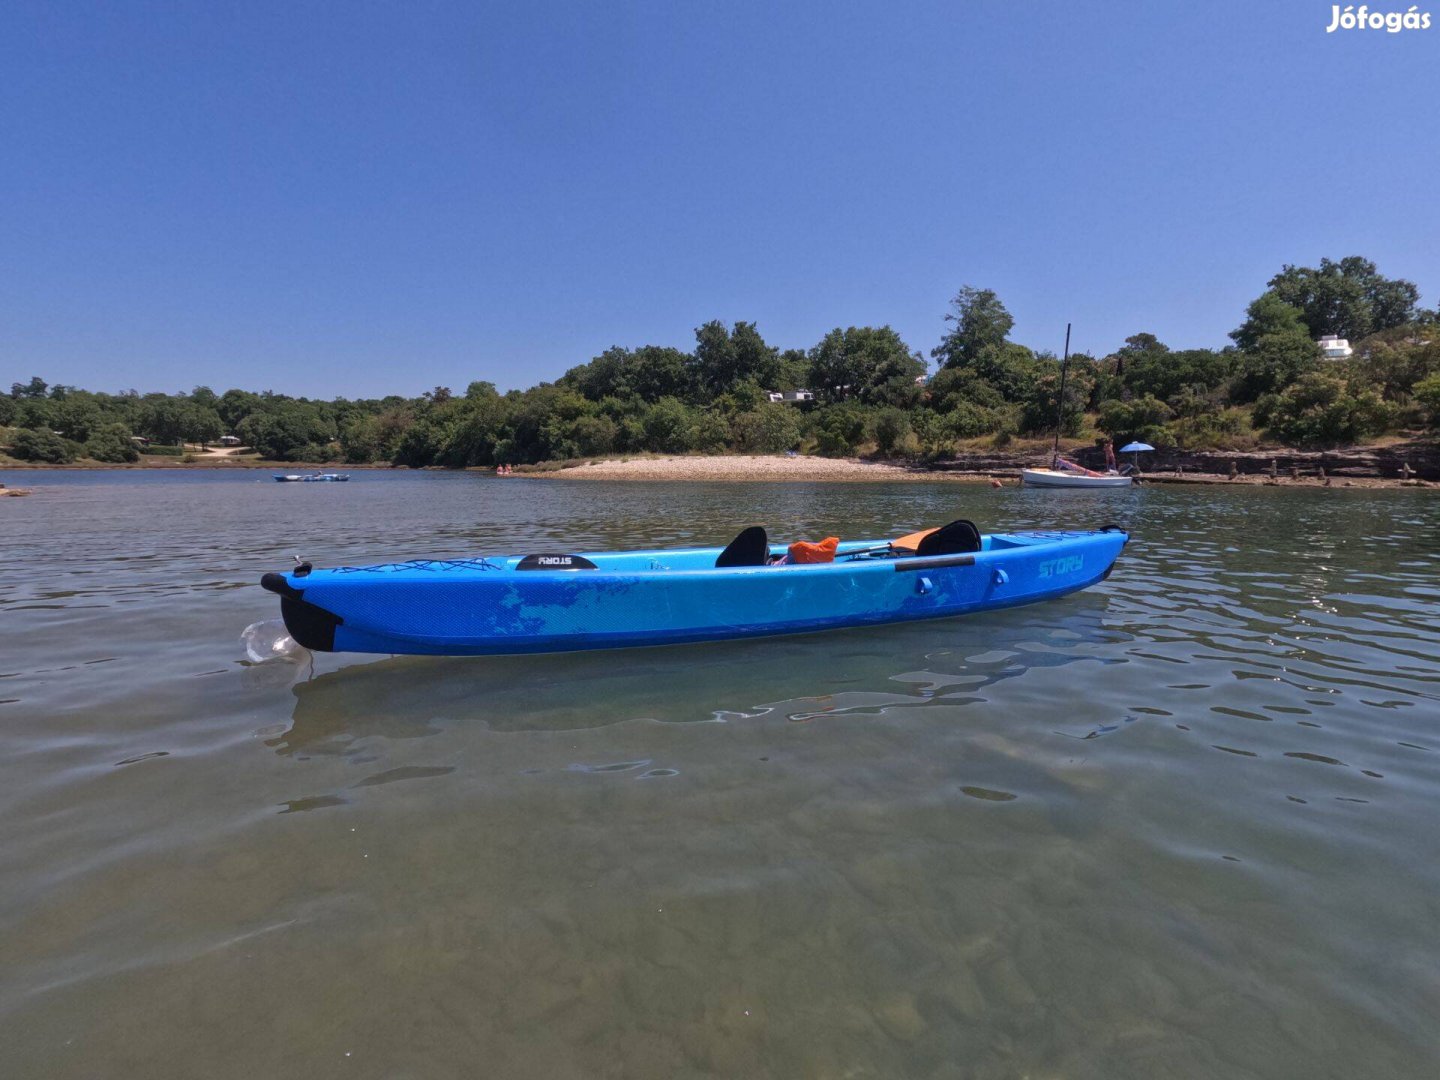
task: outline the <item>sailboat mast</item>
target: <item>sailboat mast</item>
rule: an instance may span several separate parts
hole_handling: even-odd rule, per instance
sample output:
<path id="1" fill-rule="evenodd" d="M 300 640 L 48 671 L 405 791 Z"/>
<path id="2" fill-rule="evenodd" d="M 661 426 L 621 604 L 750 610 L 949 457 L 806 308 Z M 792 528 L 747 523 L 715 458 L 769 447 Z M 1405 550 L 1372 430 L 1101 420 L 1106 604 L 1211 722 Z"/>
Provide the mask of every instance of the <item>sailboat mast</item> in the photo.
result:
<path id="1" fill-rule="evenodd" d="M 1059 393 L 1057 403 L 1057 415 L 1055 429 L 1054 454 L 1058 455 L 1063 418 L 1064 399 L 1068 361 L 1068 355 L 1071 332 L 1071 324 L 1067 323 Z"/>

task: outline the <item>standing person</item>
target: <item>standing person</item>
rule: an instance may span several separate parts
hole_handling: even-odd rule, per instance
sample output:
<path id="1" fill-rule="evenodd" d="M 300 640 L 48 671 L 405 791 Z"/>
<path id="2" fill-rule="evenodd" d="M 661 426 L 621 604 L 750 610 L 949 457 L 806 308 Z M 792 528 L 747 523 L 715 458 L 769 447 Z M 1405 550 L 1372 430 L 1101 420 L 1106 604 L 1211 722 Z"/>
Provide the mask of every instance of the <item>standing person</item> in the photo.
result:
<path id="1" fill-rule="evenodd" d="M 1104 448 L 1106 467 L 1109 472 L 1117 472 L 1117 465 L 1113 440 L 1107 438 Z"/>

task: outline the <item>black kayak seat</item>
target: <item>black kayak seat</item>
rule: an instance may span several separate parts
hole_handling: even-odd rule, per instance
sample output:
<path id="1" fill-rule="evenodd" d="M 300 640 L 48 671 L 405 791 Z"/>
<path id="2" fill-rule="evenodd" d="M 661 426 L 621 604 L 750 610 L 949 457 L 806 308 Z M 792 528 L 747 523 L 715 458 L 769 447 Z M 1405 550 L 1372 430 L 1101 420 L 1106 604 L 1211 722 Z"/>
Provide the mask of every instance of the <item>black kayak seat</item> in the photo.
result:
<path id="1" fill-rule="evenodd" d="M 715 564 L 716 568 L 754 566 L 762 566 L 768 564 L 769 548 L 767 532 L 763 527 L 756 525 L 742 530 L 717 557 Z"/>
<path id="2" fill-rule="evenodd" d="M 981 550 L 982 544 L 979 530 L 971 520 L 959 519 L 929 533 L 921 539 L 915 553 L 917 557 L 971 553 Z"/>

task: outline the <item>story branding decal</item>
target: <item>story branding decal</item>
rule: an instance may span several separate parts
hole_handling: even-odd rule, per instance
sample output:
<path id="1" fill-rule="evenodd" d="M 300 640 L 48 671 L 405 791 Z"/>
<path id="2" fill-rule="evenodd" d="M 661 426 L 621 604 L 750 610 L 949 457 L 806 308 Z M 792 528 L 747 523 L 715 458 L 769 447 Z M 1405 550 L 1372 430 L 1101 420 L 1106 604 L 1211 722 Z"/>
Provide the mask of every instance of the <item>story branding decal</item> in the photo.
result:
<path id="1" fill-rule="evenodd" d="M 1080 555 L 1051 560 L 1040 563 L 1038 569 L 1038 576 L 1042 578 L 1049 578 L 1075 572 L 1083 568 L 1084 558 Z"/>
<path id="2" fill-rule="evenodd" d="M 1328 34 L 1338 30 L 1372 30 L 1399 33 L 1403 30 L 1429 29 L 1431 25 L 1431 13 L 1419 11 L 1418 6 L 1412 6 L 1405 12 L 1393 11 L 1387 12 L 1371 11 L 1367 5 L 1361 5 L 1357 8 L 1353 5 L 1331 5 L 1331 23 L 1325 28 Z"/>

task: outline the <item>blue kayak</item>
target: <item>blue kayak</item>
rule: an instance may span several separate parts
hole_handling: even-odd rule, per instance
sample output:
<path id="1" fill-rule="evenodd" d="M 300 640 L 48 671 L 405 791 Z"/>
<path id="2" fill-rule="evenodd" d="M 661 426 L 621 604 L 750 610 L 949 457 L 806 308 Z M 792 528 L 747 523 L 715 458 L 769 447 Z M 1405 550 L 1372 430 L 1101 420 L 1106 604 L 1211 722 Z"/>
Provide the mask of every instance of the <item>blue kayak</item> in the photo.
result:
<path id="1" fill-rule="evenodd" d="M 832 562 L 773 564 L 787 552 L 783 544 L 772 548 L 759 526 L 748 529 L 727 548 L 583 553 L 551 553 L 315 569 L 303 564 L 290 572 L 265 574 L 261 585 L 281 597 L 282 616 L 293 639 L 311 650 L 393 654 L 476 655 L 552 652 L 671 644 L 818 631 L 969 614 L 1055 598 L 1090 586 L 1107 577 L 1129 537 L 1124 531 L 979 533 L 966 521 L 933 532 L 950 543 L 935 544 L 930 533 L 910 549 L 886 539 L 840 543 Z M 967 526 L 955 543 L 954 526 Z"/>

